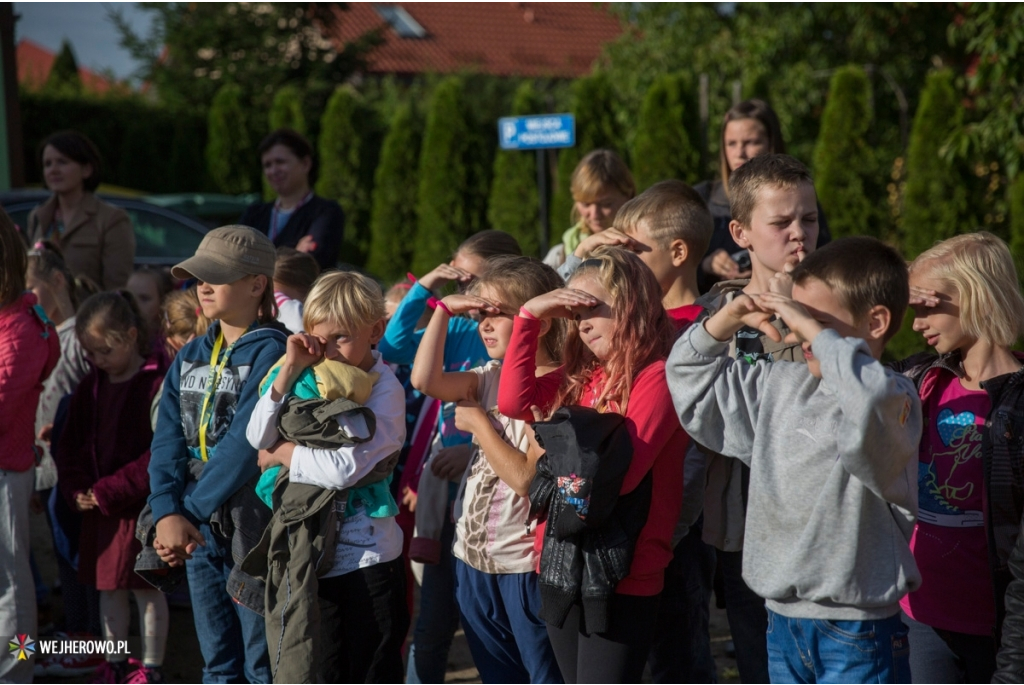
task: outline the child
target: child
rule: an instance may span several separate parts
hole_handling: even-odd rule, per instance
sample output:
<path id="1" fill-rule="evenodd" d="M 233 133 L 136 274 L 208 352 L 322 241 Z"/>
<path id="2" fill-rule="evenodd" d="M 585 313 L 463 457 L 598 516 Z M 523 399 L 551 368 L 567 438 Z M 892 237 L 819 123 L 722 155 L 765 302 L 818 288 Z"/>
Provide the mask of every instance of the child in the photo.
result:
<path id="1" fill-rule="evenodd" d="M 135 270 L 128 280 L 126 288 L 133 294 L 148 331 L 154 336 L 154 349 L 157 349 L 157 342 L 162 343 L 162 329 L 161 324 L 162 307 L 164 300 L 173 289 L 173 282 L 168 272 L 164 269 L 145 266 Z"/>
<path id="2" fill-rule="evenodd" d="M 741 294 L 754 295 L 767 291 L 767 284 L 774 275 L 791 268 L 815 248 L 818 230 L 816 197 L 812 180 L 805 166 L 791 156 L 773 154 L 762 154 L 748 161 L 732 173 L 729 186 L 732 218 L 729 228 L 736 243 L 751 253 L 751 279 L 722 281 L 696 302 L 713 314 Z M 703 540 L 716 548 L 716 558 L 723 577 L 726 609 L 736 652 L 740 679 L 744 682 L 768 682 L 766 640 L 767 616 L 763 599 L 752 592 L 741 576 L 749 468 L 741 461 L 708 452 L 704 503 Z M 798 345 L 780 342 L 754 328 L 742 327 L 730 343 L 731 356 L 753 363 L 758 360 L 777 361 L 805 361 Z M 783 336 L 787 333 L 780 320 L 773 322 Z"/>
<path id="3" fill-rule="evenodd" d="M 234 564 L 230 541 L 212 532 L 209 519 L 235 492 L 258 477 L 257 453 L 245 439 L 245 427 L 258 399 L 257 384 L 284 352 L 286 335 L 276 320 L 271 281 L 276 256 L 269 239 L 248 226 L 225 226 L 207 233 L 194 256 L 173 268 L 175 277 L 199 280 L 197 291 L 204 316 L 214 321 L 205 335 L 185 345 L 170 366 L 160 406 L 149 471 L 152 495 L 148 498 L 156 526 L 155 548 L 169 563 L 186 566 L 199 645 L 204 658 L 204 680 L 226 679 L 270 682 L 270 675 L 263 617 L 233 601 L 224 584 Z M 187 480 L 188 461 L 196 459 L 206 462 L 199 481 Z"/>
<path id="4" fill-rule="evenodd" d="M 699 326 L 692 326 L 677 342 L 668 363 L 668 379 L 683 426 L 699 443 L 751 466 L 743 576 L 753 591 L 767 600 L 769 673 L 772 682 L 907 682 L 909 675 L 907 628 L 900 620 L 899 599 L 922 583 L 908 545 L 917 511 L 917 452 L 921 429 L 921 408 L 911 382 L 878 363 L 886 342 L 899 328 L 909 299 L 906 265 L 895 251 L 872 238 L 847 238 L 825 246 L 798 265 L 792 275 L 792 300 L 780 291 L 738 296 Z M 730 357 L 728 343 L 743 325 L 755 326 L 773 339 L 781 337 L 769 318 L 779 315 L 800 345 L 808 364 L 747 363 Z M 779 276 L 775 290 L 784 291 L 787 278 Z"/>
<path id="5" fill-rule="evenodd" d="M 200 305 L 196 285 L 185 290 L 176 290 L 172 292 L 165 298 L 163 306 L 163 331 L 166 343 L 169 359 L 173 359 L 184 346 L 196 338 L 204 336 L 212 323 L 205 315 Z"/>
<path id="6" fill-rule="evenodd" d="M 1020 441 L 1011 437 L 1018 433 L 1024 401 L 1022 362 L 1011 349 L 1024 330 L 1024 305 L 1012 256 L 1005 242 L 986 232 L 951 237 L 920 255 L 910 266 L 911 302 L 915 309 L 914 328 L 940 356 L 925 355 L 907 360 L 905 372 L 917 385 L 927 426 L 919 452 L 918 498 L 920 515 L 910 544 L 923 580 L 920 588 L 901 599 L 912 641 L 911 670 L 915 682 L 991 682 L 1004 608 L 1004 592 L 1009 580 L 1007 565 L 1021 518 L 1024 481 L 1019 469 L 1023 455 Z"/>
<path id="7" fill-rule="evenodd" d="M 126 654 L 109 654 L 97 673 L 98 682 L 125 682 L 131 672 L 131 682 L 160 682 L 169 621 L 166 597 L 134 573 L 135 557 L 142 548 L 135 538 L 135 524 L 150 489 L 147 471 L 152 434 L 147 411 L 166 371 L 166 359 L 161 350 L 150 352 L 148 331 L 130 292 L 126 290 L 96 294 L 84 302 L 75 321 L 76 335 L 94 369 L 82 380 L 72 397 L 67 424 L 55 449 L 61 494 L 72 507 L 83 514 L 79 546 L 79 582 L 100 590 L 100 612 L 104 640 L 127 640 L 130 615 L 129 590 L 133 592 L 139 609 L 143 650 L 143 661 L 130 660 Z"/>
<path id="8" fill-rule="evenodd" d="M 36 598 L 29 558 L 30 540 L 29 506 L 34 487 L 36 457 L 33 425 L 42 385 L 57 363 L 61 349 L 55 329 L 38 306 L 35 295 L 25 292 L 26 255 L 25 246 L 6 213 L 0 211 L 0 413 L 3 417 L 3 427 L 0 431 L 0 581 L 0 630 L 4 635 L 36 634 Z M 0 660 L 0 682 L 31 682 L 34 673 L 31 660 L 19 660 L 11 657 Z"/>
<path id="9" fill-rule="evenodd" d="M 456 504 L 457 517 L 454 547 L 457 603 L 473 658 L 484 682 L 562 683 L 544 624 L 538 617 L 540 594 L 535 566 L 534 537 L 528 518 L 530 507 L 528 492 L 537 463 L 527 457 L 527 423 L 502 416 L 496 407 L 503 360 L 508 348 L 514 316 L 527 301 L 561 286 L 561 279 L 552 268 L 533 258 L 507 256 L 490 259 L 487 272 L 472 284 L 469 295 L 451 294 L 439 302 L 417 353 L 412 379 L 418 390 L 443 401 L 457 402 L 456 427 L 471 433 L 479 448 L 464 477 L 462 493 Z M 493 361 L 466 372 L 444 372 L 443 353 L 450 316 L 480 311 L 479 334 Z M 564 319 L 544 322 L 535 357 L 538 378 L 550 375 L 556 385 L 562 378 L 556 371 L 566 328 Z"/>
<path id="10" fill-rule="evenodd" d="M 357 272 L 333 272 L 322 277 L 311 292 L 304 315 L 307 333 L 289 336 L 286 357 L 268 392 L 260 398 L 250 420 L 247 435 L 250 443 L 260 449 L 260 466 L 265 469 L 280 464 L 290 469 L 289 481 L 349 492 L 338 532 L 333 566 L 318 582 L 319 616 L 320 663 L 314 665 L 319 682 L 401 682 L 403 678 L 402 649 L 409 621 L 405 600 L 402 535 L 394 517 L 398 510 L 384 482 L 382 492 L 352 487 L 400 449 L 405 439 L 405 393 L 379 353 L 372 349 L 384 333 L 384 301 L 378 284 Z M 297 381 L 309 367 L 324 358 L 377 376 L 365 405 L 377 419 L 372 433 L 363 418 L 335 417 L 345 432 L 367 440 L 359 444 L 329 449 L 312 449 L 284 441 L 278 430 L 278 418 Z M 387 512 L 375 513 L 383 501 Z"/>
<path id="11" fill-rule="evenodd" d="M 277 248 L 274 278 L 274 297 L 279 309 L 278 320 L 294 333 L 302 331 L 303 304 L 320 272 L 320 266 L 311 254 L 283 246 Z"/>
<path id="12" fill-rule="evenodd" d="M 635 182 L 629 169 L 621 158 L 615 152 L 605 149 L 598 149 L 590 152 L 578 163 L 572 175 L 570 189 L 574 202 L 571 217 L 574 225 L 563 233 L 561 242 L 553 247 L 544 258 L 544 262 L 557 269 L 565 279 L 585 256 L 598 246 L 592 243 L 580 250 L 582 243 L 590 236 L 594 236 L 612 227 L 616 214 L 621 206 L 636 194 Z M 562 269 L 562 265 L 567 265 L 566 271 Z"/>
<path id="13" fill-rule="evenodd" d="M 429 515 L 437 511 L 435 507 L 418 504 L 416 522 L 418 539 L 414 537 L 410 549 L 412 556 L 435 561 L 423 568 L 420 610 L 409 652 L 407 682 L 442 682 L 445 676 L 448 651 L 459 621 L 454 596 L 450 549 L 454 533 L 454 525 L 447 514 L 438 517 Z M 484 272 L 487 260 L 498 255 L 521 255 L 521 249 L 513 237 L 501 231 L 485 230 L 472 235 L 459 246 L 450 262 L 438 266 L 415 283 L 397 308 L 387 327 L 379 349 L 385 360 L 393 364 L 412 364 L 424 332 L 416 326 L 426 310 L 433 291 L 453 281 L 463 288 Z M 438 430 L 426 462 L 422 466 L 418 496 L 422 497 L 424 488 L 435 491 L 436 497 L 446 503 L 454 501 L 456 483 L 464 471 L 471 452 L 468 444 L 472 436 L 457 430 L 454 423 L 455 403 L 445 403 L 439 410 L 437 418 Z M 485 363 L 490 359 L 477 331 L 477 322 L 466 317 L 454 317 L 450 319 L 445 349 L 445 371 L 465 371 Z"/>
<path id="14" fill-rule="evenodd" d="M 673 538 L 673 561 L 666 570 L 665 586 L 659 611 L 657 636 L 649 657 L 653 682 L 715 682 L 716 668 L 711 651 L 709 627 L 710 615 L 709 608 L 715 564 L 715 549 L 702 541 L 702 519 L 707 457 L 691 442 L 685 461 L 683 507 Z M 700 260 L 712 236 L 713 222 L 707 206 L 694 189 L 679 180 L 658 182 L 624 205 L 616 215 L 614 228 L 630 239 L 630 247 L 653 272 L 662 290 L 662 304 L 677 330 L 683 330 L 696 320 L 703 310 L 695 302 L 698 297 L 697 277 Z"/>
<path id="15" fill-rule="evenodd" d="M 599 248 L 574 272 L 567 287 L 529 300 L 516 316 L 499 386 L 498 407 L 502 415 L 525 420 L 536 411 L 551 411 L 565 405 L 581 405 L 624 415 L 634 451 L 620 494 L 629 494 L 651 473 L 653 490 L 645 524 L 638 534 L 628 576 L 615 585 L 606 632 L 587 633 L 580 603 L 574 604 L 562 625 L 548 624 L 548 633 L 565 682 L 639 682 L 655 634 L 656 616 L 666 568 L 672 557 L 671 541 L 682 503 L 684 455 L 689 441 L 672 412 L 663 362 L 673 339 L 673 328 L 660 302 L 662 294 L 654 275 L 636 255 L 616 247 Z M 537 376 L 536 353 L 544 321 L 556 317 L 574 317 L 563 355 L 562 379 L 559 386 Z"/>

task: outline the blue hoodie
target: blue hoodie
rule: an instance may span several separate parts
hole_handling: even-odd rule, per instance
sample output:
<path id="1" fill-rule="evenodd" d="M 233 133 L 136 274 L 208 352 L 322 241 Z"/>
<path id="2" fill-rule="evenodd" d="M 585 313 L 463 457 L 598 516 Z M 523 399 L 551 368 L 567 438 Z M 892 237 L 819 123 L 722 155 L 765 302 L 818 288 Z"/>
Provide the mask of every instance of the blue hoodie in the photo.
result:
<path id="1" fill-rule="evenodd" d="M 234 345 L 228 365 L 223 371 L 217 390 L 211 400 L 213 415 L 207 431 L 208 462 L 198 482 L 186 492 L 186 478 L 188 459 L 199 458 L 199 423 L 205 388 L 210 374 L 210 357 L 221 325 L 215 321 L 204 337 L 195 339 L 184 346 L 175 358 L 167 372 L 163 396 L 160 401 L 157 426 L 152 443 L 149 469 L 151 493 L 148 500 L 153 512 L 154 523 L 169 514 L 183 514 L 194 523 L 208 522 L 212 514 L 243 485 L 259 473 L 256 450 L 249 445 L 245 435 L 248 419 L 259 398 L 258 384 L 285 352 L 287 333 L 275 322 L 255 329 L 243 335 Z"/>

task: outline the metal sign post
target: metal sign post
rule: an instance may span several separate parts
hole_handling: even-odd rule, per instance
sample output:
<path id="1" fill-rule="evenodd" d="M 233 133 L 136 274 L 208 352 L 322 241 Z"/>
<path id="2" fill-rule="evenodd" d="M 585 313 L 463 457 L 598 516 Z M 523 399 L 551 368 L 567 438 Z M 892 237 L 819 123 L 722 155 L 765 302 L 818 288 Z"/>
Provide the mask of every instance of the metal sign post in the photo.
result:
<path id="1" fill-rule="evenodd" d="M 545 150 L 571 147 L 575 146 L 575 119 L 573 114 L 551 114 L 500 118 L 498 123 L 499 143 L 502 150 L 536 150 L 537 176 L 539 199 L 539 241 L 542 257 L 547 253 L 549 229 L 547 188 L 545 162 Z"/>

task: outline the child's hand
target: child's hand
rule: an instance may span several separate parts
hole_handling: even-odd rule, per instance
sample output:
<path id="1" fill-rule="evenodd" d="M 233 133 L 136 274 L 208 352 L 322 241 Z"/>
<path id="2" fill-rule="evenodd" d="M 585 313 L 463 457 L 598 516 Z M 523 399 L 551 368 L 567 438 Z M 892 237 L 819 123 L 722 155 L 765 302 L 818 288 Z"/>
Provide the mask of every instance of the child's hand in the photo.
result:
<path id="1" fill-rule="evenodd" d="M 940 302 L 937 291 L 925 289 L 912 285 L 910 287 L 910 294 L 909 305 L 912 307 L 918 307 L 933 308 L 938 306 Z"/>
<path id="2" fill-rule="evenodd" d="M 775 293 L 768 292 L 757 294 L 757 301 L 761 308 L 776 313 L 790 329 L 791 333 L 786 337 L 786 342 L 791 343 L 813 342 L 814 338 L 825 328 L 818 321 L 814 319 L 803 305 L 788 297 Z"/>
<path id="3" fill-rule="evenodd" d="M 406 485 L 403 489 L 402 494 L 401 504 L 405 506 L 411 513 L 415 513 L 418 499 L 418 494 Z"/>
<path id="4" fill-rule="evenodd" d="M 80 492 L 75 495 L 75 503 L 77 510 L 83 512 L 99 507 L 91 488 L 85 492 Z"/>
<path id="5" fill-rule="evenodd" d="M 705 273 L 710 273 L 722 279 L 731 280 L 750 276 L 750 270 L 745 271 L 741 271 L 739 265 L 725 249 L 719 249 L 703 259 L 701 266 Z"/>
<path id="6" fill-rule="evenodd" d="M 577 247 L 573 254 L 579 258 L 584 259 L 600 246 L 609 245 L 626 247 L 626 249 L 635 250 L 637 244 L 634 239 L 622 232 L 614 228 L 609 228 L 605 230 L 591 235 L 582 241 Z"/>
<path id="7" fill-rule="evenodd" d="M 318 362 L 324 354 L 325 341 L 318 337 L 305 333 L 296 333 L 287 338 L 285 366 L 298 370 L 302 370 Z"/>
<path id="8" fill-rule="evenodd" d="M 443 298 L 442 302 L 452 315 L 464 314 L 476 310 L 490 314 L 499 314 L 501 310 L 501 305 L 476 296 L 463 294 L 453 294 Z"/>
<path id="9" fill-rule="evenodd" d="M 721 342 L 729 341 L 739 330 L 745 326 L 758 329 L 772 340 L 778 342 L 782 342 L 782 337 L 778 330 L 772 325 L 771 320 L 774 312 L 765 309 L 756 301 L 747 294 L 740 294 L 728 303 L 705 322 L 705 328 L 712 337 Z"/>
<path id="10" fill-rule="evenodd" d="M 790 274 L 794 268 L 792 264 L 785 264 L 785 272 L 778 272 L 768 280 L 768 291 L 788 298 L 792 298 L 793 280 Z"/>
<path id="11" fill-rule="evenodd" d="M 52 422 L 42 426 L 39 431 L 37 436 L 37 440 L 49 444 L 51 441 L 51 437 L 54 424 Z"/>
<path id="12" fill-rule="evenodd" d="M 476 434 L 489 424 L 489 420 L 487 414 L 479 403 L 470 399 L 461 401 L 457 405 L 455 416 L 455 424 L 458 429 L 465 432 Z"/>
<path id="13" fill-rule="evenodd" d="M 465 470 L 476 448 L 471 444 L 464 444 L 441 449 L 431 461 L 430 465 L 433 474 L 439 478 L 456 482 L 460 481 Z"/>
<path id="14" fill-rule="evenodd" d="M 570 288 L 561 288 L 536 297 L 528 301 L 523 307 L 529 312 L 539 319 L 559 317 L 574 318 L 574 308 L 588 308 L 595 307 L 600 303 L 598 299 L 583 291 Z"/>
<path id="15" fill-rule="evenodd" d="M 290 469 L 295 444 L 282 440 L 268 449 L 258 451 L 258 463 L 262 472 L 273 466 L 280 465 Z"/>
<path id="16" fill-rule="evenodd" d="M 180 566 L 184 561 L 189 559 L 198 546 L 205 546 L 205 539 L 195 526 L 181 514 L 171 514 L 160 519 L 156 525 L 156 537 L 154 543 L 154 548 L 164 561 L 173 566 Z"/>
<path id="17" fill-rule="evenodd" d="M 418 283 L 425 288 L 432 291 L 442 286 L 451 281 L 455 281 L 459 283 L 467 283 L 474 279 L 474 274 L 446 263 L 443 263 L 430 272 L 419 279 Z"/>

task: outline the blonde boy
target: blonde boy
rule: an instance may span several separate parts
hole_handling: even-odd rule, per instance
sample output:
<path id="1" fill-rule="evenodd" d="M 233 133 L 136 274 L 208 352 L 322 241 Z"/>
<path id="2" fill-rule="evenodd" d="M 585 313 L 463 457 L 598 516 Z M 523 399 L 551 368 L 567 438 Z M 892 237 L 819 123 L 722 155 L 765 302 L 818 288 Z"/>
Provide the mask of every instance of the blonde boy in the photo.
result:
<path id="1" fill-rule="evenodd" d="M 260 450 L 259 459 L 262 469 L 279 464 L 289 468 L 291 483 L 301 483 L 338 491 L 350 489 L 403 447 L 405 436 L 405 395 L 401 384 L 373 346 L 384 334 L 385 304 L 379 285 L 367 277 L 354 272 L 333 272 L 320 276 L 307 299 L 303 316 L 306 332 L 288 337 L 285 360 L 269 391 L 259 399 L 246 432 L 249 443 Z M 333 565 L 317 582 L 321 622 L 317 638 L 322 645 L 318 662 L 312 665 L 319 681 L 330 682 L 398 682 L 404 678 L 401 649 L 409 621 L 405 600 L 402 535 L 393 515 L 380 517 L 375 503 L 363 497 L 349 498 L 338 533 Z M 307 368 L 325 358 L 379 375 L 365 404 L 377 421 L 372 432 L 361 415 L 336 417 L 339 425 L 350 435 L 369 439 L 358 444 L 331 449 L 308 448 L 283 441 L 277 428 L 279 416 L 296 380 Z"/>

